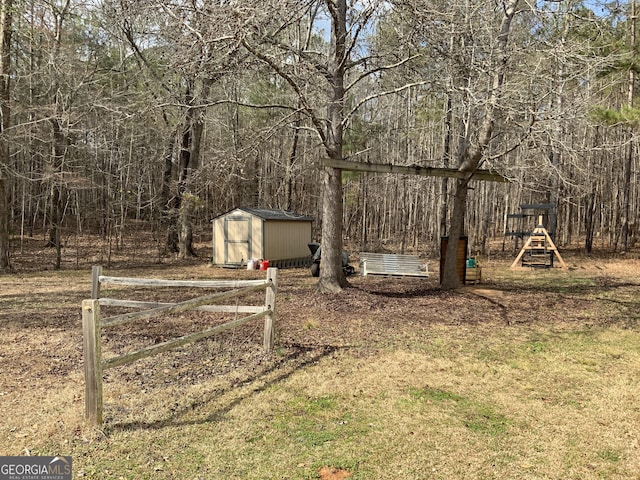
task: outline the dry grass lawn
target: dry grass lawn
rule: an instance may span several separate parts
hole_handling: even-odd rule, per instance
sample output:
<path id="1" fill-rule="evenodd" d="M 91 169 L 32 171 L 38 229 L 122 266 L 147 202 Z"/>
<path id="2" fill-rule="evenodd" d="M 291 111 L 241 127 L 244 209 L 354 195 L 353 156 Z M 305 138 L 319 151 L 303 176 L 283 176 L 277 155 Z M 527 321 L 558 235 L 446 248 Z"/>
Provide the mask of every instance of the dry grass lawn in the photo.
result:
<path id="1" fill-rule="evenodd" d="M 640 479 L 640 260 L 588 259 L 565 254 L 570 271 L 509 270 L 509 259 L 485 262 L 485 283 L 448 294 L 437 290 L 437 272 L 428 279 L 392 279 L 351 277 L 352 288 L 337 296 L 316 296 L 313 281 L 306 270 L 280 270 L 277 350 L 263 353 L 260 322 L 181 349 L 104 372 L 105 425 L 98 431 L 83 422 L 84 390 L 80 304 L 90 293 L 90 262 L 57 272 L 35 270 L 0 276 L 0 362 L 3 371 L 0 386 L 0 455 L 72 455 L 75 478 L 116 479 L 492 479 Z M 221 318 L 185 314 L 105 331 L 105 357 L 197 330 Z M 202 260 L 185 263 L 172 262 L 130 270 L 117 265 L 108 274 L 165 278 L 261 278 L 262 273 L 211 268 Z M 111 288 L 108 296 L 176 300 L 196 296 L 195 292 L 155 291 Z"/>

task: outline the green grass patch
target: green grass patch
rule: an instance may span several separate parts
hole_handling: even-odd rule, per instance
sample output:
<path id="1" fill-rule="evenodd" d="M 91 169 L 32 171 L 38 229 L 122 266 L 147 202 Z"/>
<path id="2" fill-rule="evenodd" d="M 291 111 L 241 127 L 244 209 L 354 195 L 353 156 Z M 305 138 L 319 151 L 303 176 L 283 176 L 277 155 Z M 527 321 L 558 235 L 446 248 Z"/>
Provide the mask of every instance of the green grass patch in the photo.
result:
<path id="1" fill-rule="evenodd" d="M 436 388 L 427 387 L 423 388 L 414 388 L 412 387 L 407 390 L 408 395 L 413 399 L 423 402 L 425 401 L 439 403 L 447 402 L 451 401 L 456 402 L 461 402 L 465 399 L 463 397 L 455 393 Z"/>
<path id="2" fill-rule="evenodd" d="M 547 342 L 545 341 L 537 340 L 533 340 L 535 341 L 526 342 L 524 345 L 525 348 L 532 353 L 542 353 L 548 350 L 549 346 Z"/>
<path id="3" fill-rule="evenodd" d="M 485 434 L 491 436 L 495 436 L 504 434 L 510 422 L 505 415 L 496 411 L 496 407 L 483 404 L 477 403 L 467 405 L 463 413 L 465 420 L 465 425 L 473 432 L 481 434 Z"/>
<path id="4" fill-rule="evenodd" d="M 619 451 L 612 449 L 605 449 L 598 452 L 597 453 L 598 458 L 607 462 L 616 463 L 621 461 L 622 457 Z"/>
<path id="5" fill-rule="evenodd" d="M 276 410 L 276 420 L 272 425 L 290 442 L 309 448 L 321 446 L 338 438 L 345 438 L 352 434 L 351 428 L 352 418 L 348 411 L 338 408 L 338 402 L 336 398 L 327 396 L 315 397 L 303 397 L 297 396 L 287 401 L 282 410 Z"/>
<path id="6" fill-rule="evenodd" d="M 498 412 L 498 407 L 479 402 L 459 394 L 444 390 L 430 387 L 422 388 L 412 388 L 407 389 L 407 393 L 414 403 L 417 403 L 431 406 L 428 408 L 448 408 L 452 415 L 468 428 L 471 432 L 493 436 L 499 435 L 505 433 L 507 427 L 510 423 L 506 416 Z"/>

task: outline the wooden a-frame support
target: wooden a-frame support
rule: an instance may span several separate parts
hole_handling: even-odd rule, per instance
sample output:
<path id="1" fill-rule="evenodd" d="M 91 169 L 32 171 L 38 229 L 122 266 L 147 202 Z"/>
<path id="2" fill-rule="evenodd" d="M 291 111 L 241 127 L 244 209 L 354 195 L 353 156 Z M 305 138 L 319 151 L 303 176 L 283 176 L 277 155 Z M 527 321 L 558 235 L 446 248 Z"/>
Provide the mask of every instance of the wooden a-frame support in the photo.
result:
<path id="1" fill-rule="evenodd" d="M 511 266 L 512 269 L 516 267 L 526 252 L 539 249 L 544 248 L 545 252 L 553 252 L 555 256 L 560 263 L 563 270 L 568 268 L 557 249 L 549 234 L 546 229 L 542 226 L 540 217 L 539 224 L 533 231 L 523 246 L 521 250 Z M 541 247 L 537 242 L 544 242 L 544 246 Z"/>

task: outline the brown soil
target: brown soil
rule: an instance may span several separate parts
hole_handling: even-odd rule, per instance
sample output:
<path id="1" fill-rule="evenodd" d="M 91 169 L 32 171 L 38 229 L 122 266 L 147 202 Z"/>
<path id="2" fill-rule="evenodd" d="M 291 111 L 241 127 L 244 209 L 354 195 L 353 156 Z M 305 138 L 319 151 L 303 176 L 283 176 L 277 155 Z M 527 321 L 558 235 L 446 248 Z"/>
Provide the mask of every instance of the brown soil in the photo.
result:
<path id="1" fill-rule="evenodd" d="M 319 472 L 320 476 L 320 480 L 343 480 L 353 475 L 349 472 L 341 469 L 329 467 L 322 467 Z"/>

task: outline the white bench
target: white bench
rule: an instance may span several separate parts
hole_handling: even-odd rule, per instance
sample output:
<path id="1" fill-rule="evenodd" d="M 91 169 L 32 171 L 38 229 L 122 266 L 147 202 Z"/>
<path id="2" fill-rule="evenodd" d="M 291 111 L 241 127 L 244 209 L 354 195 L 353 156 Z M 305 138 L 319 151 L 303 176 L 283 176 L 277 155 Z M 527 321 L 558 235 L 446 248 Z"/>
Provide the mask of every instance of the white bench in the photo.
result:
<path id="1" fill-rule="evenodd" d="M 393 254 L 387 254 L 364 252 L 360 252 L 359 270 L 361 275 L 411 276 L 420 277 L 429 277 L 428 266 L 425 265 L 425 270 L 423 270 L 417 255 Z"/>

